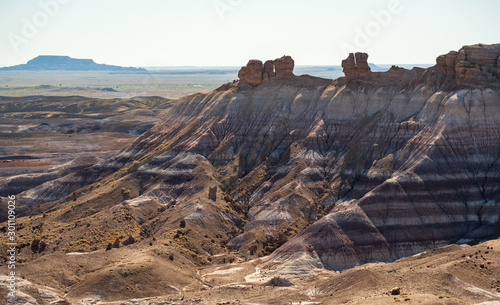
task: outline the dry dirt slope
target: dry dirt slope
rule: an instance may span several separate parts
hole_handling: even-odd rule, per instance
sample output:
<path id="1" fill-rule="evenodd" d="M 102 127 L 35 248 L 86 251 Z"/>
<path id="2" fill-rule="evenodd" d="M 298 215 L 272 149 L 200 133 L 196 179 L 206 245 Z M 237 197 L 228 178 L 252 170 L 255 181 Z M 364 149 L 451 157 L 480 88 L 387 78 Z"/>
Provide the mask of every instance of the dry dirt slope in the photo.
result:
<path id="1" fill-rule="evenodd" d="M 255 274 L 267 272 L 259 268 L 259 260 L 194 268 L 187 262 L 169 262 L 168 258 L 158 257 L 159 247 L 153 246 L 144 251 L 139 246 L 112 250 L 107 253 L 103 250 L 91 253 L 70 253 L 54 256 L 50 259 L 37 259 L 37 264 L 31 266 L 29 271 L 21 269 L 26 279 L 20 281 L 20 292 L 16 304 L 64 304 L 63 300 L 72 304 L 130 304 L 372 304 L 397 304 L 401 302 L 408 304 L 488 304 L 493 305 L 500 301 L 500 264 L 500 240 L 492 240 L 472 247 L 454 245 L 429 251 L 391 263 L 368 264 L 340 272 L 321 270 L 314 276 L 305 280 L 293 280 L 279 279 L 263 280 Z M 52 289 L 73 271 L 83 278 L 67 288 Z M 92 273 L 87 271 L 93 268 L 98 268 L 105 264 L 109 267 Z M 399 295 L 390 295 L 391 290 L 396 287 L 401 288 Z M 1 289 L 5 292 L 5 278 Z M 6 304 L 4 299 L 0 299 L 1 304 Z M 134 298 L 128 301 L 114 301 Z"/>

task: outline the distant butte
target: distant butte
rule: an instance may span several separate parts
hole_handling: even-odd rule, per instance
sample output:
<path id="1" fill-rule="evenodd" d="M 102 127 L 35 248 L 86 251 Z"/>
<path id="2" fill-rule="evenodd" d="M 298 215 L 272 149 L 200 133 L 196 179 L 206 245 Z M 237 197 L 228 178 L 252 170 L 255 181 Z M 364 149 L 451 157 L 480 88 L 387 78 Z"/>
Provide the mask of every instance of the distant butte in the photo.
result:
<path id="1" fill-rule="evenodd" d="M 86 71 L 109 71 L 132 72 L 144 72 L 147 70 L 143 68 L 125 67 L 95 63 L 92 59 L 78 59 L 67 56 L 40 55 L 24 64 L 0 68 L 0 70 L 13 71 Z"/>

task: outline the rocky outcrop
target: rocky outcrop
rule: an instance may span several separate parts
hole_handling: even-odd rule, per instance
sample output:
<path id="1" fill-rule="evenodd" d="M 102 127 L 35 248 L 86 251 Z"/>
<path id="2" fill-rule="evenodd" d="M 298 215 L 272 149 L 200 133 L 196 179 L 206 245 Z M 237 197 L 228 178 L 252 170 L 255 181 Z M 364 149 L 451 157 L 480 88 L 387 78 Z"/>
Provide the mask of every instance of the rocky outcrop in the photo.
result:
<path id="1" fill-rule="evenodd" d="M 267 60 L 263 66 L 262 61 L 258 60 L 250 60 L 247 65 L 241 68 L 238 74 L 238 76 L 242 82 L 252 85 L 259 85 L 263 82 L 268 81 L 274 78 L 279 79 L 290 79 L 294 77 L 293 71 L 294 67 L 294 60 L 289 56 L 284 56 L 274 60 Z"/>
<path id="2" fill-rule="evenodd" d="M 453 51 L 445 55 L 441 55 L 437 59 L 436 69 L 442 73 L 449 79 L 457 85 L 480 86 L 487 86 L 491 83 L 497 82 L 500 76 L 499 60 L 500 54 L 500 44 L 491 45 L 477 44 L 478 45 L 465 46 L 457 52 Z"/>
<path id="3" fill-rule="evenodd" d="M 365 78 L 371 74 L 371 69 L 368 64 L 368 53 L 350 53 L 346 59 L 342 61 L 342 65 L 343 71 L 347 80 L 360 79 Z"/>
<path id="4" fill-rule="evenodd" d="M 289 56 L 284 56 L 275 60 L 274 61 L 275 77 L 278 79 L 290 79 L 294 77 L 293 71 L 294 67 L 294 60 Z"/>
<path id="5" fill-rule="evenodd" d="M 451 51 L 451 52 L 445 55 L 443 55 L 439 56 L 436 60 L 437 64 L 436 65 L 437 69 L 438 69 L 447 76 L 451 77 L 455 77 L 456 75 L 456 63 L 458 55 L 458 52 L 454 51 Z"/>
<path id="6" fill-rule="evenodd" d="M 263 72 L 262 77 L 263 81 L 267 81 L 275 77 L 275 70 L 274 61 L 270 60 L 267 60 L 264 64 Z"/>
<path id="7" fill-rule="evenodd" d="M 251 85 L 260 85 L 262 82 L 262 78 L 263 66 L 262 61 L 258 60 L 250 60 L 247 64 L 246 66 L 241 68 L 238 74 L 238 77 L 243 81 Z"/>

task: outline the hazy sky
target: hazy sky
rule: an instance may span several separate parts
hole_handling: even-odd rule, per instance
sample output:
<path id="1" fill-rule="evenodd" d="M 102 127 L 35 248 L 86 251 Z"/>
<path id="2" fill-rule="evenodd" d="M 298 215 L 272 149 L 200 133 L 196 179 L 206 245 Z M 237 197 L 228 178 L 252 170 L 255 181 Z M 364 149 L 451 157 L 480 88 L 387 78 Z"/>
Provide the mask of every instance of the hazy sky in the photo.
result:
<path id="1" fill-rule="evenodd" d="M 242 66 L 251 58 L 266 60 L 290 54 L 298 65 L 338 65 L 351 49 L 370 53 L 369 61 L 381 64 L 434 63 L 437 56 L 465 45 L 479 43 L 500 43 L 500 0 L 350 0 L 135 0 L 0 0 L 0 67 L 21 64 L 38 55 L 67 55 L 77 58 L 91 58 L 100 63 L 130 66 L 200 65 L 205 66 L 223 65 Z"/>

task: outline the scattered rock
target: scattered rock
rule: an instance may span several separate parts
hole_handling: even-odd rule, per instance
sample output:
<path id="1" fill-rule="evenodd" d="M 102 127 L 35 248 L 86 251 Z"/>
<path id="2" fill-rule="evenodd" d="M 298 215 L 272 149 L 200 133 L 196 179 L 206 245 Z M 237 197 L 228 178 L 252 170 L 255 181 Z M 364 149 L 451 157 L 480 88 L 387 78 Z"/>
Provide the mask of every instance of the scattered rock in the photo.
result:
<path id="1" fill-rule="evenodd" d="M 135 240 L 131 235 L 122 243 L 125 245 L 129 245 L 134 243 L 135 241 Z"/>
<path id="2" fill-rule="evenodd" d="M 34 239 L 31 244 L 31 247 L 34 248 L 36 247 L 37 249 L 39 246 L 40 240 L 38 239 Z"/>
<path id="3" fill-rule="evenodd" d="M 401 291 L 401 288 L 399 287 L 394 287 L 396 288 L 392 288 L 391 291 L 391 295 L 400 295 Z"/>
<path id="4" fill-rule="evenodd" d="M 120 239 L 118 238 L 116 238 L 113 244 L 114 249 L 115 248 L 119 248 L 120 243 Z"/>
<path id="5" fill-rule="evenodd" d="M 41 241 L 40 242 L 38 248 L 39 246 L 39 253 L 43 252 L 46 248 L 46 244 L 43 240 Z"/>
<path id="6" fill-rule="evenodd" d="M 39 251 L 39 247 L 40 241 L 39 239 L 34 239 L 31 244 L 31 250 L 35 253 Z"/>
<path id="7" fill-rule="evenodd" d="M 181 220 L 180 222 L 180 226 L 181 228 L 185 228 L 186 226 L 186 221 L 185 220 Z"/>
<path id="8" fill-rule="evenodd" d="M 106 246 L 106 251 L 108 251 L 112 249 L 112 243 L 108 243 L 107 248 Z"/>
<path id="9" fill-rule="evenodd" d="M 209 196 L 208 194 L 209 199 L 214 200 L 212 201 L 216 201 L 217 193 L 217 188 L 216 186 L 214 187 L 210 187 L 209 190 Z"/>

